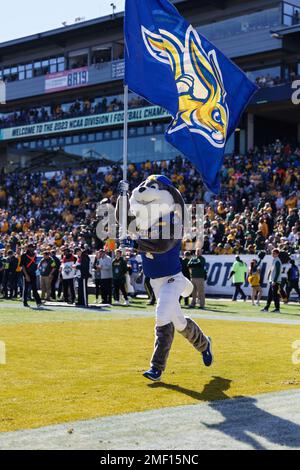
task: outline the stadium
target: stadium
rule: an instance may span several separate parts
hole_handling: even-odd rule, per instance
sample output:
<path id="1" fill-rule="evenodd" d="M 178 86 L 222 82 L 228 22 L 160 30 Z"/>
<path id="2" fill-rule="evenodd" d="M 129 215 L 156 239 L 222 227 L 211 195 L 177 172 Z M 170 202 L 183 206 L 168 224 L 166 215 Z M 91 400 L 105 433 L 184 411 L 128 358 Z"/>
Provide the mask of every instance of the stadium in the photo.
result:
<path id="1" fill-rule="evenodd" d="M 300 449 L 300 283 L 300 1 L 256 0 L 172 0 L 179 14 L 244 73 L 242 78 L 256 87 L 224 149 L 224 160 L 220 168 L 220 193 L 214 195 L 196 164 L 166 138 L 173 118 L 168 108 L 132 91 L 123 94 L 127 55 L 124 34 L 124 12 L 117 13 L 112 3 L 112 14 L 82 21 L 0 43 L 0 360 L 0 449 L 179 450 L 230 449 Z M 156 384 L 145 380 L 153 346 L 155 321 L 163 303 L 145 267 L 154 256 L 143 256 L 131 236 L 124 241 L 120 233 L 99 235 L 99 223 L 111 206 L 113 213 L 126 192 L 133 198 L 147 189 L 174 195 L 173 187 L 191 209 L 193 222 L 200 222 L 200 229 L 191 229 L 180 241 L 181 274 L 192 286 L 191 294 L 180 300 L 182 312 L 205 330 L 205 338 L 213 338 L 215 361 L 210 368 L 203 367 L 201 356 L 176 333 L 166 371 Z M 156 43 L 152 57 L 164 61 Z M 186 72 L 181 79 L 184 88 L 190 78 Z M 150 45 L 159 37 L 150 31 Z M 203 211 L 199 220 L 195 215 L 197 206 Z M 163 258 L 166 268 L 172 264 L 171 258 Z M 219 63 L 215 75 L 222 75 Z"/>

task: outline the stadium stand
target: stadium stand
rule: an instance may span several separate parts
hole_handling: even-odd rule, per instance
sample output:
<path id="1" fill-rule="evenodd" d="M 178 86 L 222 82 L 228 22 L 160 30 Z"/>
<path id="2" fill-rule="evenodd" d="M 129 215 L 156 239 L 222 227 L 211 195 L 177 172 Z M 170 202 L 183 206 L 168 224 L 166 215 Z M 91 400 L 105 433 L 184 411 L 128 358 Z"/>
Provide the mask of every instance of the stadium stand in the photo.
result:
<path id="1" fill-rule="evenodd" d="M 273 145 L 248 152 L 247 156 L 231 155 L 226 156 L 222 173 L 222 193 L 217 198 L 205 190 L 196 171 L 190 163 L 179 157 L 172 161 L 152 162 L 148 161 L 142 164 L 129 166 L 129 182 L 132 188 L 152 173 L 164 174 L 172 179 L 184 196 L 187 203 L 205 203 L 205 230 L 204 253 L 217 254 L 253 254 L 261 250 L 270 253 L 274 247 L 293 253 L 299 249 L 300 227 L 299 211 L 300 207 L 300 147 L 294 148 L 277 140 Z M 102 198 L 108 198 L 115 204 L 118 183 L 122 178 L 122 168 L 117 164 L 105 172 L 91 163 L 87 168 L 80 170 L 69 170 L 48 174 L 37 173 L 21 176 L 18 172 L 7 175 L 2 174 L 0 178 L 0 248 L 6 251 L 31 242 L 36 243 L 39 253 L 51 246 L 61 247 L 66 246 L 87 245 L 93 253 L 101 244 L 95 234 L 94 228 L 97 221 L 95 213 L 97 204 Z"/>

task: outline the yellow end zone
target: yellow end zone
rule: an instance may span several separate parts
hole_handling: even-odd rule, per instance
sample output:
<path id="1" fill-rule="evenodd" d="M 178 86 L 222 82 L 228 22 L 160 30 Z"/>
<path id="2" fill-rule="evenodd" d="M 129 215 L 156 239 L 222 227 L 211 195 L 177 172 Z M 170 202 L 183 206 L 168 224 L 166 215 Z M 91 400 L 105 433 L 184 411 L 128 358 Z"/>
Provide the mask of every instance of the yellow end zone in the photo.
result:
<path id="1" fill-rule="evenodd" d="M 212 336 L 214 342 L 215 364 L 209 369 L 204 368 L 200 355 L 180 335 L 176 337 L 170 357 L 168 369 L 164 376 L 162 384 L 152 384 L 142 377 L 142 371 L 148 367 L 153 345 L 154 320 L 148 318 L 94 322 L 85 322 L 7 325 L 1 327 L 1 340 L 6 342 L 7 364 L 0 367 L 0 431 L 9 431 L 110 415 L 197 403 L 204 401 L 283 390 L 300 387 L 300 366 L 292 363 L 292 344 L 300 338 L 300 326 L 266 324 L 203 320 L 199 322 L 207 334 Z"/>

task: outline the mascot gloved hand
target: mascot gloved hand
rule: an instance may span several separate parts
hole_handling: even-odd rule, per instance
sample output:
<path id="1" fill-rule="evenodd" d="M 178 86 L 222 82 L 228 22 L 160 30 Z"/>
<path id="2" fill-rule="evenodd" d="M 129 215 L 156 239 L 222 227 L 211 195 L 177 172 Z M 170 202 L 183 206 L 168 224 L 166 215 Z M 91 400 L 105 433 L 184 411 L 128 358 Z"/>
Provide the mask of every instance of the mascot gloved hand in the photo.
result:
<path id="1" fill-rule="evenodd" d="M 153 381 L 159 381 L 165 368 L 174 337 L 175 330 L 182 334 L 202 355 L 203 361 L 208 368 L 213 362 L 211 347 L 211 339 L 207 337 L 193 320 L 183 315 L 179 302 L 180 296 L 187 297 L 192 293 L 193 287 L 192 283 L 183 276 L 180 255 L 183 233 L 185 208 L 183 199 L 180 193 L 168 178 L 162 175 L 153 175 L 133 190 L 129 203 L 129 216 L 128 221 L 131 227 L 135 227 L 136 246 L 142 257 L 144 275 L 149 277 L 157 300 L 155 333 L 156 335 L 154 351 L 151 361 L 151 368 L 142 375 Z M 121 211 L 119 207 L 121 201 L 120 197 L 117 206 L 117 219 Z"/>

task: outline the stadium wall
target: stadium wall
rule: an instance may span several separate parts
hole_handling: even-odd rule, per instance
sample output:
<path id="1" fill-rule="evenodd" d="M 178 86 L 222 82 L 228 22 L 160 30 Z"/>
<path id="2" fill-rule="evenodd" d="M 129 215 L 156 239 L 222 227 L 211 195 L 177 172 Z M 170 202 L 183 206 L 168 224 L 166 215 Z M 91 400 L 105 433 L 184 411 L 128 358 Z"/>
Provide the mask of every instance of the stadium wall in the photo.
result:
<path id="1" fill-rule="evenodd" d="M 234 288 L 232 285 L 232 279 L 229 278 L 232 266 L 235 261 L 235 255 L 204 255 L 207 263 L 207 268 L 208 274 L 206 284 L 206 294 L 216 296 L 232 296 L 234 292 Z M 268 281 L 267 276 L 272 264 L 272 256 L 268 255 L 263 259 L 260 267 L 261 271 L 261 276 L 263 291 L 263 295 L 267 297 L 268 289 Z M 246 263 L 249 269 L 251 259 L 257 259 L 257 255 L 241 255 L 241 259 Z M 251 288 L 247 282 L 243 291 L 249 296 L 251 293 Z M 300 255 L 295 258 L 298 266 L 300 269 Z"/>

